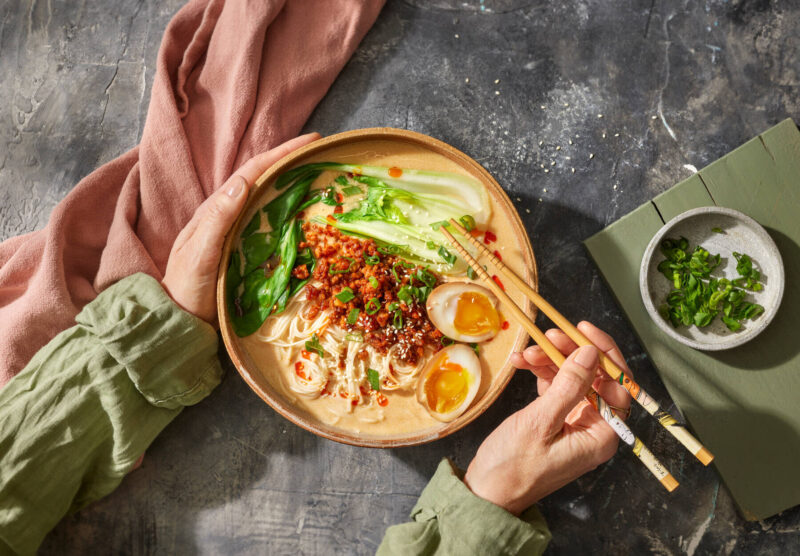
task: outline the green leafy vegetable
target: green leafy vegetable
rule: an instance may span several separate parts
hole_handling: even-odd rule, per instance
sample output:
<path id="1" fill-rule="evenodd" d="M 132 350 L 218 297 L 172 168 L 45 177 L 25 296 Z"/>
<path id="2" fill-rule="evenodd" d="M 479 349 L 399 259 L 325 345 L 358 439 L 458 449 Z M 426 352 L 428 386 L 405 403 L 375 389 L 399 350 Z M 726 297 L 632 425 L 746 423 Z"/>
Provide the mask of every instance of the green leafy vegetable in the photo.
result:
<path id="1" fill-rule="evenodd" d="M 758 317 L 764 310 L 763 306 L 745 300 L 746 294 L 742 287 L 757 291 L 763 287 L 759 281 L 761 273 L 753 267 L 752 259 L 747 255 L 733 252 L 737 262 L 737 271 L 741 277 L 731 281 L 725 278 L 716 278 L 711 275 L 712 271 L 719 266 L 721 259 L 719 254 L 713 255 L 699 245 L 689 253 L 689 242 L 684 238 L 678 239 L 664 239 L 660 248 L 666 259 L 660 262 L 657 268 L 672 284 L 673 288 L 667 295 L 665 301 L 659 308 L 659 313 L 675 327 L 695 325 L 702 328 L 711 324 L 717 315 L 731 331 L 738 331 L 742 326 L 742 321 Z"/>
<path id="2" fill-rule="evenodd" d="M 355 298 L 355 293 L 354 295 L 352 288 L 346 287 L 334 296 L 343 303 L 346 303 L 350 301 Z"/>
<path id="3" fill-rule="evenodd" d="M 352 180 L 367 186 L 366 196 L 350 211 L 336 215 L 332 225 L 345 232 L 372 238 L 379 242 L 397 247 L 397 252 L 391 253 L 417 262 L 435 265 L 437 271 L 453 274 L 464 272 L 466 266 L 456 258 L 451 263 L 443 262 L 438 256 L 439 237 L 431 223 L 441 225 L 451 218 L 464 218 L 467 224 L 472 224 L 465 216 L 470 216 L 477 226 L 486 225 L 491 215 L 491 204 L 485 189 L 478 181 L 470 177 L 457 174 L 406 169 L 396 179 L 389 174 L 389 168 L 328 163 L 307 166 L 317 171 L 321 168 L 353 174 Z M 292 171 L 299 177 L 303 173 L 299 168 Z"/>
<path id="4" fill-rule="evenodd" d="M 242 252 L 244 256 L 245 262 L 244 274 L 247 274 L 268 260 L 277 249 L 279 237 L 279 231 L 272 231 L 267 233 L 254 233 L 245 238 L 242 244 Z"/>
<path id="5" fill-rule="evenodd" d="M 255 232 L 260 228 L 260 216 L 261 212 L 257 210 L 251 219 L 242 232 L 241 237 L 245 238 Z"/>
<path id="6" fill-rule="evenodd" d="M 347 186 L 349 182 L 345 176 L 340 175 L 336 177 L 334 181 L 338 184 L 343 186 Z"/>
<path id="7" fill-rule="evenodd" d="M 351 196 L 360 194 L 363 192 L 361 188 L 357 186 L 347 186 L 342 189 L 343 194 L 346 196 Z"/>
<path id="8" fill-rule="evenodd" d="M 350 310 L 350 311 L 347 318 L 347 323 L 350 325 L 355 325 L 358 320 L 358 318 L 360 314 L 360 309 L 358 308 L 354 308 Z"/>
<path id="9" fill-rule="evenodd" d="M 318 354 L 321 358 L 325 358 L 325 353 L 321 345 L 318 337 L 315 332 L 312 336 L 311 340 L 307 340 L 305 343 L 305 349 L 310 352 L 314 352 Z"/>
<path id="10" fill-rule="evenodd" d="M 337 195 L 335 189 L 330 186 L 323 190 L 322 197 L 322 202 L 329 206 L 340 206 L 342 203 L 337 200 Z"/>
<path id="11" fill-rule="evenodd" d="M 372 390 L 379 391 L 380 389 L 380 375 L 378 371 L 371 368 L 369 368 L 367 372 L 367 377 Z"/>

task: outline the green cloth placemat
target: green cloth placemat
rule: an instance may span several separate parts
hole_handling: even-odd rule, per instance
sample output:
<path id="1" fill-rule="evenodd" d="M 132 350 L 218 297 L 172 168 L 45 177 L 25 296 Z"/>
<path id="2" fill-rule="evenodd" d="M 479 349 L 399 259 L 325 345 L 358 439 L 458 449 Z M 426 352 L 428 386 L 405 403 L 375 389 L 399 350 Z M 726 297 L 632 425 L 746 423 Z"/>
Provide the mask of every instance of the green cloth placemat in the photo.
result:
<path id="1" fill-rule="evenodd" d="M 715 454 L 715 466 L 746 519 L 760 520 L 800 503 L 800 285 L 800 132 L 789 118 L 640 207 L 584 242 L 626 315 L 677 405 L 703 444 Z M 741 347 L 721 352 L 701 352 L 679 344 L 659 330 L 646 311 L 639 292 L 639 267 L 646 246 L 663 223 L 690 208 L 716 205 L 732 208 L 749 215 L 765 227 L 778 246 L 785 266 L 786 286 L 782 304 L 773 322 L 757 337 Z M 759 253 L 750 253 L 757 262 Z M 675 442 L 675 450 L 683 448 Z"/>

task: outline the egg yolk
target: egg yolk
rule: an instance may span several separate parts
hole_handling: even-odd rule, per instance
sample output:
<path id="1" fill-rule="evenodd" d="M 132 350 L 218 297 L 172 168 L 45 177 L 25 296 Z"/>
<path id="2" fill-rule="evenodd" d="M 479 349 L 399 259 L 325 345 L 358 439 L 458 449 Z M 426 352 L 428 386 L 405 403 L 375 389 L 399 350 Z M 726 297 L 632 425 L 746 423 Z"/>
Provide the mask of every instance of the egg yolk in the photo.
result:
<path id="1" fill-rule="evenodd" d="M 500 325 L 498 313 L 486 295 L 471 291 L 460 293 L 457 302 L 454 323 L 455 330 L 463 335 L 474 336 L 479 336 L 489 332 L 497 331 Z"/>
<path id="2" fill-rule="evenodd" d="M 430 409 L 442 415 L 451 412 L 462 404 L 468 393 L 471 380 L 468 372 L 462 366 L 451 362 L 445 354 L 437 363 L 428 376 L 425 386 L 425 391 L 427 403 Z"/>

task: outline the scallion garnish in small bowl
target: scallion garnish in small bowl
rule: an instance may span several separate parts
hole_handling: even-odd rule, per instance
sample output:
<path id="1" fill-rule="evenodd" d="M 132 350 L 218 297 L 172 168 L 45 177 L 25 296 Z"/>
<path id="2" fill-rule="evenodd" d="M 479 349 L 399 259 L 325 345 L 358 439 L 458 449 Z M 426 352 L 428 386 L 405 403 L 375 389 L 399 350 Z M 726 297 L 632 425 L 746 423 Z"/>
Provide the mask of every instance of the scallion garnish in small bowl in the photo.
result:
<path id="1" fill-rule="evenodd" d="M 645 307 L 657 326 L 669 336 L 686 345 L 703 350 L 722 350 L 741 345 L 759 334 L 777 313 L 783 291 L 784 273 L 781 257 L 772 238 L 755 220 L 737 211 L 720 207 L 704 207 L 688 211 L 670 220 L 651 240 L 645 252 L 640 271 L 640 290 Z"/>

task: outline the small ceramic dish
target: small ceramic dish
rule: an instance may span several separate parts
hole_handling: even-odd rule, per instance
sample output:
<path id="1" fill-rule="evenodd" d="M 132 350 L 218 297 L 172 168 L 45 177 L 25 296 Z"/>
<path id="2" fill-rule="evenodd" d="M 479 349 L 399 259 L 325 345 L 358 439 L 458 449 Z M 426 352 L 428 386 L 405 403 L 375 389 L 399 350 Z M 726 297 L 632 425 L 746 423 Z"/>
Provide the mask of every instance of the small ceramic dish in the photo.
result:
<path id="1" fill-rule="evenodd" d="M 784 290 L 784 268 L 780 254 L 774 242 L 762 226 L 745 214 L 731 209 L 711 206 L 693 209 L 680 214 L 665 224 L 651 240 L 644 254 L 640 270 L 640 291 L 646 309 L 658 327 L 675 340 L 696 349 L 710 351 L 723 350 L 742 345 L 756 336 L 770 323 L 778 310 Z M 657 268 L 664 257 L 659 248 L 663 239 L 685 237 L 689 242 L 691 251 L 698 244 L 713 254 L 721 254 L 722 262 L 713 273 L 715 277 L 738 278 L 733 251 L 750 255 L 755 267 L 760 270 L 764 289 L 758 292 L 748 292 L 748 300 L 762 305 L 766 311 L 755 319 L 742 321 L 742 329 L 732 333 L 717 316 L 708 327 L 682 326 L 676 328 L 659 314 L 658 308 L 672 289 L 672 285 Z"/>

